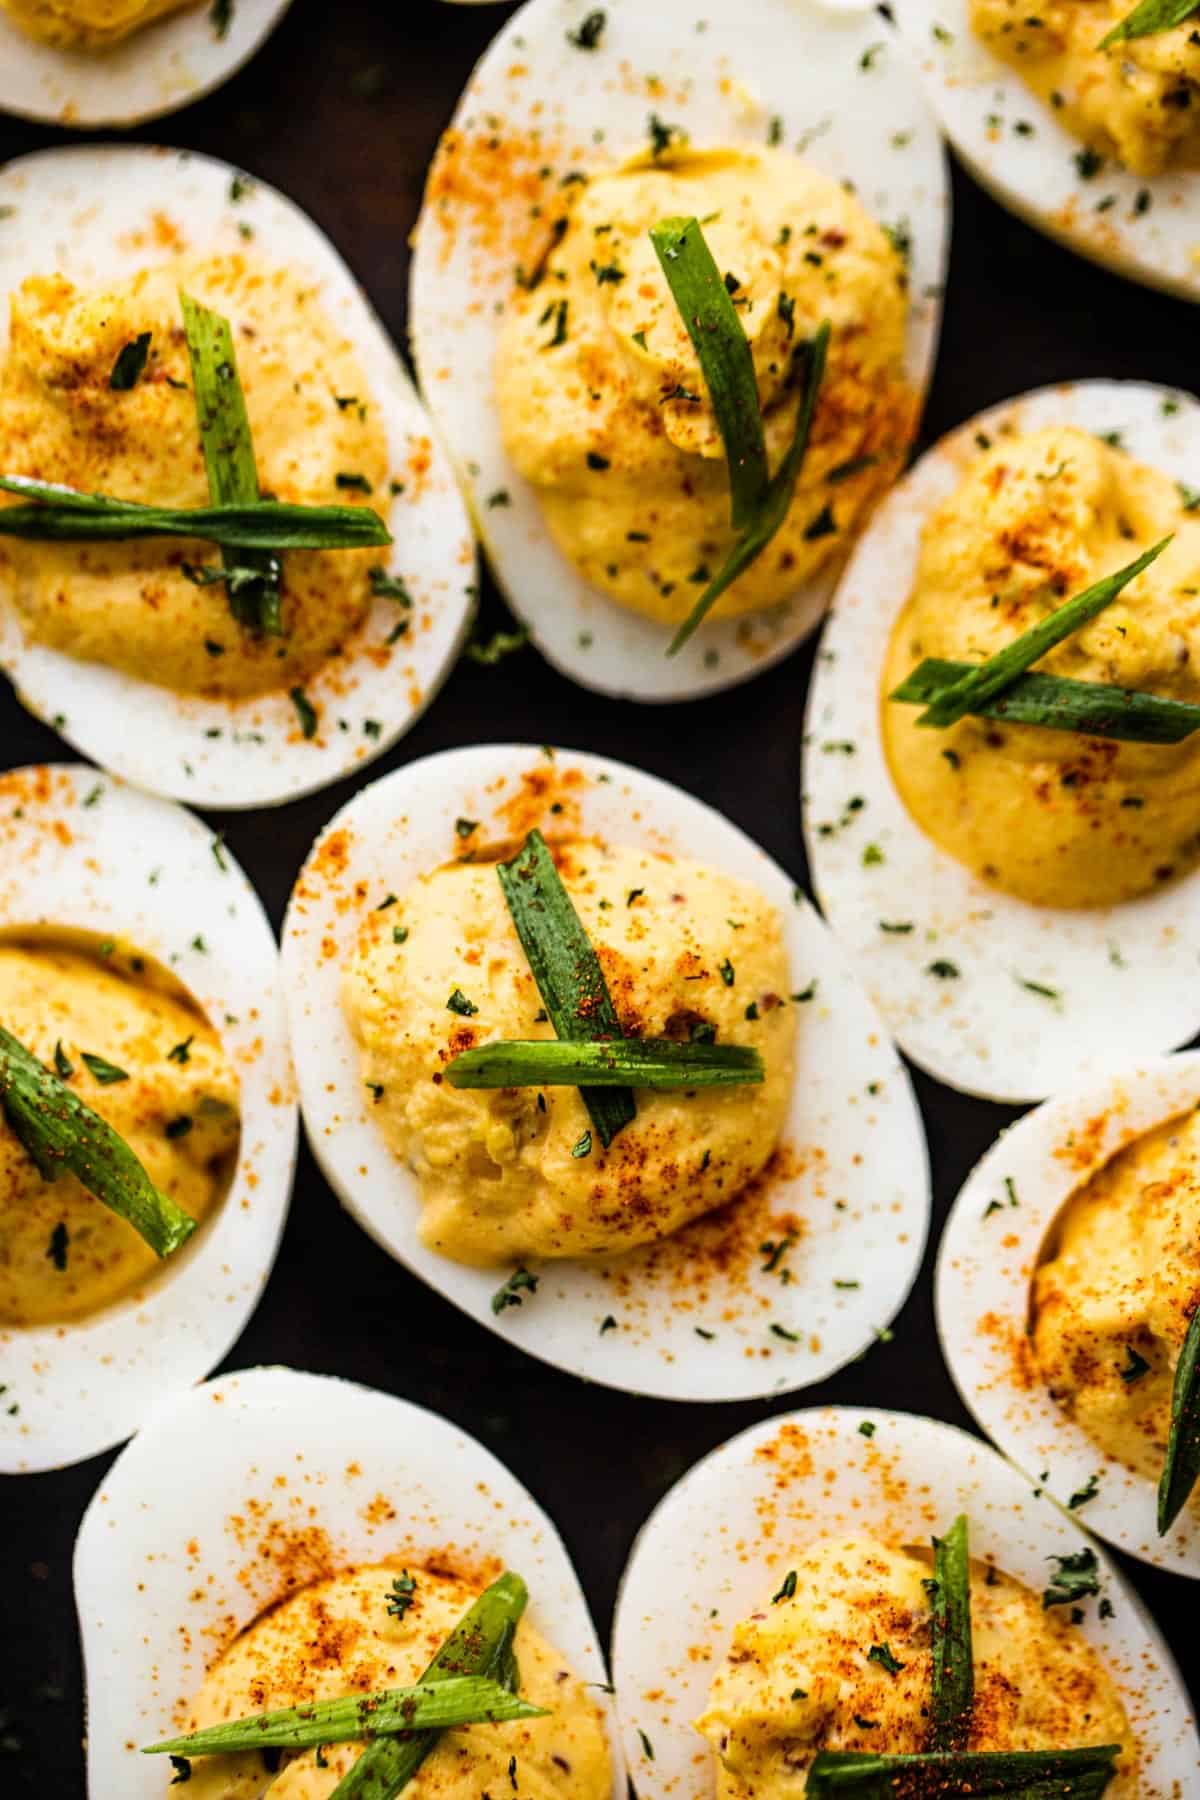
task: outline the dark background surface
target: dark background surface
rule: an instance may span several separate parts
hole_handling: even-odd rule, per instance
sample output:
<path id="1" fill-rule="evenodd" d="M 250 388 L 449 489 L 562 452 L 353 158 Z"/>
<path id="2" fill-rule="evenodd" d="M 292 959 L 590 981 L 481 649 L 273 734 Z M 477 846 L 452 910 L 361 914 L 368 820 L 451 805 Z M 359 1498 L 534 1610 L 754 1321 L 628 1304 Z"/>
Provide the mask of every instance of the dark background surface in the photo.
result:
<path id="1" fill-rule="evenodd" d="M 1013 1111 L 960 1097 L 917 1075 L 935 1175 L 934 1232 L 919 1281 L 888 1343 L 826 1383 L 775 1403 L 701 1406 L 646 1400 L 587 1386 L 526 1357 L 465 1317 L 391 1261 L 340 1210 L 305 1151 L 279 1260 L 263 1302 L 224 1367 L 276 1362 L 352 1378 L 424 1403 L 472 1432 L 509 1464 L 556 1520 L 576 1561 L 602 1636 L 606 1636 L 618 1577 L 638 1526 L 668 1487 L 697 1458 L 768 1412 L 825 1400 L 905 1408 L 968 1425 L 936 1345 L 931 1294 L 932 1253 L 949 1205 L 966 1173 Z M 408 243 L 430 154 L 475 61 L 510 9 L 413 0 L 299 0 L 249 68 L 208 100 L 132 135 L 209 152 L 275 184 L 309 211 L 349 262 L 399 343 L 404 341 Z M 429 713 L 369 776 L 448 746 L 514 738 L 587 749 L 627 759 L 696 793 L 732 817 L 807 887 L 798 804 L 798 755 L 811 646 L 749 685 L 705 701 L 663 708 L 624 705 L 576 689 L 529 650 L 492 669 L 461 662 Z M 1005 214 L 955 169 L 955 226 L 941 355 L 926 418 L 926 442 L 977 410 L 1041 382 L 1086 376 L 1131 377 L 1194 388 L 1198 314 L 1183 303 L 1138 289 L 1071 257 Z M 0 1796 L 83 1795 L 81 1667 L 69 1569 L 77 1522 L 112 1458 L 104 1456 L 60 1473 L 0 1481 Z M 354 789 L 349 781 L 269 815 L 223 815 L 220 825 L 278 925 L 295 874 L 318 830 Z M 1118 1558 L 1155 1612 L 1184 1667 L 1197 1671 L 1184 1581 Z M 70 753 L 5 690 L 0 693 L 0 766 L 63 758 Z M 62 140 L 69 135 L 0 117 L 0 160 Z M 494 590 L 485 581 L 481 631 L 508 623 Z"/>

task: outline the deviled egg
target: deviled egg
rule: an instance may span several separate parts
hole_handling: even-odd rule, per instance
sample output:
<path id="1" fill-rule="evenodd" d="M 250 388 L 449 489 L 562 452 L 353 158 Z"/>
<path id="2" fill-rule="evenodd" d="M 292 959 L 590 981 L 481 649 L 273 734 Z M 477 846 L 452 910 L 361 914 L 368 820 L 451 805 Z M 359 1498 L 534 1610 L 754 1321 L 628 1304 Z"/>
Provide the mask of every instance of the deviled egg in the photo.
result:
<path id="1" fill-rule="evenodd" d="M 0 0 L 0 111 L 70 127 L 128 126 L 181 109 L 223 84 L 257 51 L 286 11 L 291 0 Z"/>
<path id="2" fill-rule="evenodd" d="M 946 175 L 940 142 L 898 45 L 875 16 L 780 0 L 722 0 L 699 19 L 676 0 L 648 11 L 629 0 L 590 12 L 577 0 L 531 0 L 508 20 L 475 71 L 432 163 L 415 241 L 411 294 L 412 340 L 424 393 L 459 470 L 498 582 L 550 662 L 586 687 L 646 700 L 683 698 L 744 680 L 790 650 L 820 618 L 848 545 L 901 468 L 915 430 L 937 340 L 948 227 Z M 810 384 L 817 384 L 806 450 L 760 548 L 723 587 L 728 558 L 759 529 L 744 486 L 780 481 L 807 416 Z M 717 329 L 672 289 L 679 243 L 655 247 L 651 229 L 687 221 L 688 255 L 709 255 L 707 289 L 722 316 Z M 674 635 L 719 585 L 709 621 L 669 656 Z M 727 345 L 725 373 L 709 367 L 709 338 Z M 830 327 L 823 378 L 813 362 L 823 323 Z M 754 424 L 758 441 L 735 444 L 731 434 Z M 734 363 L 741 388 L 725 391 Z"/>
<path id="3" fill-rule="evenodd" d="M 614 1387 L 686 1399 L 745 1398 L 820 1380 L 884 1335 L 916 1275 L 928 1222 L 928 1175 L 922 1127 L 904 1070 L 833 941 L 784 873 L 727 821 L 680 791 L 622 764 L 550 747 L 495 746 L 444 753 L 407 766 L 360 792 L 326 827 L 299 876 L 284 927 L 285 983 L 306 1126 L 317 1160 L 342 1201 L 391 1253 L 470 1315 L 545 1360 Z"/>
<path id="4" fill-rule="evenodd" d="M 1200 459 L 1200 408 L 1193 399 L 1139 383 L 1086 382 L 1033 392 L 972 419 L 928 452 L 879 511 L 845 574 L 818 656 L 807 712 L 804 763 L 805 828 L 816 889 L 824 910 L 906 1052 L 949 1085 L 1001 1100 L 1036 1100 L 1082 1074 L 1183 1043 L 1200 1027 L 1193 948 L 1200 911 L 1200 737 L 1130 743 L 1106 735 L 1132 706 L 1194 726 L 1200 682 L 1188 645 L 1200 617 L 1200 517 L 1189 481 Z M 1144 561 L 1145 566 L 1022 678 L 1053 695 L 1115 702 L 1091 734 L 1009 718 L 1004 691 L 987 714 L 930 729 L 919 705 L 891 697 L 921 666 L 966 669 L 1005 650 L 1079 594 Z"/>
<path id="5" fill-rule="evenodd" d="M 1032 7 L 1019 0 L 906 0 L 895 12 L 932 104 L 950 140 L 973 174 L 1004 205 L 1073 250 L 1134 280 L 1194 299 L 1200 298 L 1200 196 L 1194 174 L 1200 137 L 1200 35 L 1185 9 L 1135 7 L 1131 0 L 1054 0 Z M 1143 22 L 1127 30 L 1136 9 Z"/>
<path id="6" fill-rule="evenodd" d="M 514 1477 L 477 1442 L 433 1413 L 346 1381 L 261 1368 L 207 1383 L 163 1409 L 114 1464 L 85 1516 L 76 1547 L 74 1576 L 87 1676 L 88 1775 L 91 1800 L 151 1800 L 185 1779 L 196 1796 L 273 1793 L 325 1800 L 363 1755 L 382 1759 L 398 1742 L 372 1732 L 382 1716 L 366 1697 L 433 1678 L 478 1674 L 487 1651 L 496 1681 L 510 1681 L 522 1704 L 508 1720 L 448 1731 L 425 1749 L 418 1789 L 458 1800 L 518 1789 L 542 1800 L 623 1800 L 626 1779 L 610 1718 L 604 1661 L 574 1569 L 552 1524 Z M 309 1726 L 323 1703 L 351 1697 L 357 1705 L 359 1737 L 203 1756 L 177 1738 L 247 1718 L 262 1736 L 262 1714 L 297 1705 Z M 451 1668 L 436 1663 L 448 1640 L 457 1646 Z M 467 1638 L 454 1628 L 470 1614 Z"/>
<path id="7" fill-rule="evenodd" d="M 972 1172 L 955 1203 L 940 1250 L 937 1283 L 938 1325 L 948 1365 L 967 1404 L 999 1447 L 1092 1530 L 1135 1556 L 1195 1577 L 1200 1575 L 1200 1497 L 1189 1493 L 1196 1464 L 1194 1403 L 1173 1402 L 1189 1372 L 1188 1327 L 1200 1296 L 1197 1220 L 1200 1203 L 1196 1132 L 1200 1091 L 1200 1055 L 1189 1053 L 1130 1064 L 1114 1075 L 1076 1085 L 1045 1103 L 1005 1133 Z M 1163 1484 L 1175 1410 L 1182 1414 L 1173 1478 Z"/>
<path id="8" fill-rule="evenodd" d="M 1058 1509 L 990 1448 L 948 1425 L 901 1413 L 824 1408 L 767 1420 L 711 1453 L 671 1490 L 642 1529 L 622 1579 L 613 1635 L 614 1682 L 626 1752 L 641 1800 L 867 1792 L 984 1793 L 989 1757 L 1071 1751 L 1093 1770 L 1087 1789 L 1048 1780 L 1044 1790 L 1183 1800 L 1200 1778 L 1200 1750 L 1186 1689 L 1157 1630 L 1116 1569 Z M 877 1784 L 851 1785 L 856 1761 Z M 932 1751 L 942 1755 L 922 1778 L 918 1763 Z M 960 1757 L 980 1762 L 955 1779 Z"/>
<path id="9" fill-rule="evenodd" d="M 179 808 L 136 792 L 86 766 L 23 768 L 0 776 L 0 1469 L 15 1474 L 58 1467 L 100 1452 L 130 1435 L 164 1397 L 195 1382 L 218 1362 L 247 1322 L 270 1272 L 290 1193 L 296 1141 L 296 1109 L 273 935 L 255 894 L 221 841 Z"/>
<path id="10" fill-rule="evenodd" d="M 383 752 L 419 716 L 453 661 L 474 605 L 474 553 L 463 501 L 393 347 L 331 243 L 288 200 L 228 166 L 186 153 L 126 147 L 55 150 L 15 161 L 0 174 L 0 286 L 11 295 L 9 333 L 0 363 L 0 468 L 11 502 L 0 514 L 0 660 L 24 702 L 88 756 L 150 790 L 222 808 L 273 804 L 323 786 Z M 221 515 L 216 532 L 248 497 L 304 531 L 319 519 L 321 548 L 245 549 L 186 535 L 78 537 L 85 532 L 144 530 L 165 510 L 169 530 L 185 533 L 195 508 Z M 262 526 L 252 506 L 240 523 Z"/>

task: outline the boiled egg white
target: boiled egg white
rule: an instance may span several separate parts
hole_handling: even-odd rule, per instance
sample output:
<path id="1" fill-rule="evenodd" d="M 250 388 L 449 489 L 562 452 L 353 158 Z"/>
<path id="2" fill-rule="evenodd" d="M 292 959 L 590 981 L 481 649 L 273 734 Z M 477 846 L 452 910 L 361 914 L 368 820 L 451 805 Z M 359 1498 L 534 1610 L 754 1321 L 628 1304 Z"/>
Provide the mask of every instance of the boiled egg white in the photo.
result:
<path id="1" fill-rule="evenodd" d="M 681 790 L 626 765 L 568 750 L 497 744 L 442 753 L 404 767 L 359 792 L 325 827 L 297 880 L 284 927 L 284 978 L 307 1134 L 319 1164 L 343 1204 L 391 1254 L 475 1320 L 549 1363 L 625 1391 L 690 1400 L 742 1399 L 799 1388 L 824 1378 L 871 1346 L 903 1304 L 920 1262 L 929 1218 L 928 1166 L 922 1126 L 906 1073 L 846 959 L 786 874 L 731 823 Z M 780 914 L 798 1011 L 795 1071 L 780 1172 L 769 1177 L 748 1212 L 704 1218 L 650 1247 L 602 1260 L 534 1264 L 538 1291 L 496 1315 L 492 1302 L 506 1271 L 463 1266 L 425 1247 L 418 1239 L 419 1182 L 383 1140 L 341 1001 L 342 972 L 369 912 L 463 850 L 455 822 L 477 821 L 473 844 L 507 843 L 531 829 L 686 856 L 756 887 Z M 759 1247 L 787 1216 L 803 1222 L 786 1272 Z"/>
<path id="2" fill-rule="evenodd" d="M 1200 463 L 1200 405 L 1188 397 L 1144 384 L 1090 381 L 1037 390 L 976 416 L 928 450 L 877 511 L 844 574 L 821 642 L 808 704 L 803 772 L 805 831 L 815 889 L 823 911 L 906 1054 L 950 1086 L 1000 1101 L 1033 1101 L 1094 1070 L 1177 1047 L 1200 1029 L 1200 992 L 1194 979 L 1200 881 L 1194 873 L 1135 901 L 1107 909 L 1067 910 L 1031 906 L 979 881 L 921 831 L 892 784 L 881 736 L 881 672 L 892 627 L 911 590 L 924 520 L 956 487 L 982 436 L 1066 423 L 1099 435 L 1118 433 L 1129 454 L 1186 482 Z"/>
<path id="3" fill-rule="evenodd" d="M 620 0 L 602 9 L 603 30 L 588 50 L 575 43 L 589 10 L 581 0 L 531 0 L 508 19 L 471 77 L 434 165 L 415 239 L 410 300 L 411 340 L 424 394 L 467 492 L 477 528 L 499 585 L 547 659 L 565 675 L 596 691 L 649 701 L 689 698 L 737 684 L 779 660 L 812 630 L 827 604 L 836 576 L 829 566 L 785 604 L 741 619 L 708 621 L 676 657 L 665 656 L 670 629 L 612 602 L 585 581 L 548 535 L 534 491 L 517 473 L 503 447 L 494 392 L 494 363 L 502 316 L 520 258 L 538 253 L 530 241 L 542 218 L 547 236 L 561 203 L 562 181 L 574 171 L 606 171 L 646 145 L 649 115 L 659 114 L 696 147 L 780 145 L 825 174 L 851 185 L 868 211 L 911 243 L 906 374 L 918 396 L 927 388 L 937 341 L 949 227 L 947 176 L 940 139 L 899 44 L 872 8 L 832 12 L 818 0 L 721 0 L 697 12 L 682 0 L 647 6 Z M 462 144 L 460 180 L 450 164 Z"/>
<path id="4" fill-rule="evenodd" d="M 298 1585 L 358 1565 L 392 1560 L 492 1578 L 504 1567 L 522 1576 L 529 1587 L 529 1623 L 557 1648 L 611 1718 L 604 1659 L 576 1573 L 554 1525 L 516 1478 L 477 1441 L 437 1415 L 403 1400 L 343 1380 L 274 1367 L 222 1376 L 165 1405 L 112 1466 L 84 1517 L 75 1549 L 74 1581 L 86 1669 L 88 1777 L 90 1800 L 159 1800 L 169 1779 L 161 1757 L 143 1757 L 138 1746 L 174 1736 L 178 1710 L 199 1688 L 208 1667 L 237 1635 Z M 627 1784 L 615 1729 L 609 1728 L 614 1800 L 623 1800 Z"/>
<path id="5" fill-rule="evenodd" d="M 1030 1315 L 1032 1278 L 1059 1213 L 1075 1191 L 1136 1137 L 1200 1106 L 1200 1054 L 1131 1060 L 1117 1073 L 1071 1085 L 1006 1130 L 972 1171 L 954 1204 L 939 1251 L 936 1281 L 938 1328 L 947 1363 L 966 1404 L 996 1445 L 1062 1506 L 1075 1505 L 1082 1525 L 1130 1554 L 1182 1574 L 1200 1578 L 1200 1516 L 1187 1506 L 1164 1537 L 1156 1529 L 1156 1484 L 1110 1457 L 1053 1399 L 1021 1354 Z"/>
<path id="6" fill-rule="evenodd" d="M 179 110 L 225 83 L 257 52 L 288 9 L 291 0 L 201 0 L 100 51 L 65 50 L 32 39 L 0 10 L 0 111 L 67 127 L 129 126 Z"/>
<path id="7" fill-rule="evenodd" d="M 1200 194 L 1192 170 L 1182 165 L 1148 178 L 1088 152 L 1082 141 L 1062 125 L 1051 108 L 970 27 L 970 0 L 906 0 L 895 8 L 897 24 L 906 41 L 928 97 L 949 140 L 972 174 L 1001 204 L 1070 249 L 1133 280 L 1195 300 L 1200 297 Z"/>
<path id="8" fill-rule="evenodd" d="M 82 1319 L 31 1328 L 0 1327 L 0 1472 L 14 1474 L 58 1468 L 97 1454 L 127 1438 L 170 1396 L 192 1385 L 218 1363 L 249 1320 L 269 1276 L 290 1198 L 297 1134 L 294 1088 L 273 932 L 251 885 L 221 841 L 183 809 L 136 791 L 86 765 L 23 767 L 0 776 L 0 932 L 83 933 L 147 955 L 182 983 L 216 1030 L 240 1080 L 241 1134 L 237 1163 L 228 1191 L 191 1241 L 124 1299 Z"/>
<path id="9" fill-rule="evenodd" d="M 925 1546 L 961 1512 L 968 1516 L 971 1553 L 1038 1592 L 1046 1588 L 1053 1558 L 1079 1553 L 1090 1540 L 993 1449 L 951 1425 L 906 1413 L 830 1407 L 777 1416 L 731 1439 L 691 1469 L 669 1492 L 640 1532 L 622 1579 L 613 1631 L 613 1668 L 622 1733 L 639 1800 L 710 1799 L 717 1793 L 715 1759 L 690 1723 L 705 1710 L 712 1676 L 728 1649 L 732 1632 L 783 1579 L 795 1552 L 825 1538 L 871 1536 L 896 1547 Z M 1200 1749 L 1186 1688 L 1168 1649 L 1138 1597 L 1103 1551 L 1097 1550 L 1101 1595 L 1112 1607 L 1088 1603 L 1078 1626 L 1101 1655 L 1115 1681 L 1141 1753 L 1140 1792 L 1182 1797 L 1200 1781 Z"/>
<path id="10" fill-rule="evenodd" d="M 87 147 L 46 151 L 11 162 L 0 173 L 0 207 L 7 215 L 0 236 L 0 292 L 9 293 L 30 275 L 60 273 L 83 287 L 122 280 L 184 252 L 197 255 L 251 250 L 273 265 L 310 272 L 328 315 L 352 343 L 386 430 L 391 473 L 403 491 L 377 500 L 394 540 L 379 562 L 400 579 L 413 604 L 401 613 L 396 600 L 377 596 L 362 626 L 304 688 L 318 719 L 314 736 L 308 736 L 286 689 L 235 701 L 179 693 L 26 641 L 13 609 L 0 604 L 0 662 L 28 709 L 49 722 L 82 754 L 148 790 L 219 809 L 266 806 L 295 798 L 343 777 L 388 749 L 425 709 L 456 657 L 474 608 L 475 558 L 469 523 L 454 479 L 393 345 L 343 260 L 318 227 L 283 195 L 229 166 L 192 153 L 131 146 Z M 391 645 L 398 622 L 408 622 L 404 635 Z"/>

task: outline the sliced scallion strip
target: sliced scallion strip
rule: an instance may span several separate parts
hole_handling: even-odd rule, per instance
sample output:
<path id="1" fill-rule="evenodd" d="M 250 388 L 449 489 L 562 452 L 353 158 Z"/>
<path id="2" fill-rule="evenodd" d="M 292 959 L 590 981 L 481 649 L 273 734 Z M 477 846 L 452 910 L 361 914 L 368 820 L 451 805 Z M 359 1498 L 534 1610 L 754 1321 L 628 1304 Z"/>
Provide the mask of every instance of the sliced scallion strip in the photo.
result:
<path id="1" fill-rule="evenodd" d="M 505 1572 L 478 1598 L 434 1657 L 422 1677 L 422 1685 L 467 1676 L 483 1676 L 515 1691 L 518 1684 L 512 1638 L 529 1599 L 524 1581 L 513 1572 Z M 392 1737 L 374 1739 L 336 1787 L 330 1800 L 393 1800 L 411 1780 L 439 1740 L 439 1733 L 431 1731 L 403 1740 Z"/>
<path id="2" fill-rule="evenodd" d="M 546 1710 L 532 1705 L 491 1679 L 471 1675 L 366 1694 L 356 1694 L 275 1710 L 205 1728 L 181 1737 L 144 1747 L 144 1754 L 177 1754 L 191 1758 L 203 1755 L 230 1754 L 266 1748 L 297 1750 L 319 1745 L 426 1730 L 443 1730 L 476 1723 L 491 1723 L 546 1716 Z"/>
<path id="3" fill-rule="evenodd" d="M 1172 540 L 1168 535 L 1126 566 L 1107 576 L 1067 602 L 987 660 L 975 666 L 934 697 L 917 723 L 945 729 L 1001 692 L 1062 641 L 1087 624 L 1116 599 L 1123 589 L 1155 560 Z"/>
<path id="4" fill-rule="evenodd" d="M 515 859 L 496 865 L 502 891 L 554 1031 L 560 1039 L 577 1041 L 620 1040 L 624 1035 L 596 953 L 585 932 L 540 831 L 533 830 Z M 606 1088 L 582 1086 L 579 1094 L 605 1147 L 637 1115 L 634 1099 L 629 1087 Z"/>
<path id="5" fill-rule="evenodd" d="M 791 445 L 770 483 L 757 514 L 730 551 L 722 567 L 701 594 L 667 648 L 670 656 L 678 653 L 725 590 L 757 559 L 780 529 L 790 509 L 796 485 L 807 450 L 817 400 L 824 374 L 830 331 L 829 322 L 823 322 L 811 343 L 798 349 L 797 356 L 804 355 L 804 386 Z"/>
<path id="6" fill-rule="evenodd" d="M 1163 744 L 1179 743 L 1200 728 L 1200 706 L 1137 690 L 1036 673 L 1027 673 L 1016 678 L 1000 694 L 968 709 L 973 715 L 1006 722 L 1123 741 Z M 924 705 L 979 665 L 926 658 L 889 697 L 893 701 Z"/>
<path id="7" fill-rule="evenodd" d="M 597 1042 L 558 1040 L 498 1041 L 462 1052 L 446 1068 L 445 1077 L 452 1087 L 472 1089 L 559 1085 L 683 1089 L 763 1082 L 764 1074 L 761 1053 L 750 1047 L 659 1039 L 620 1039 Z"/>
<path id="8" fill-rule="evenodd" d="M 81 491 L 24 477 L 0 475 L 0 491 L 21 495 L 34 503 L 24 506 L 0 507 L 0 534 L 38 540 L 99 541 L 161 536 L 199 538 L 233 548 L 274 550 L 367 548 L 392 542 L 386 527 L 377 514 L 367 507 L 316 506 L 268 501 L 193 508 L 165 508 Z"/>
<path id="9" fill-rule="evenodd" d="M 1160 1536 L 1168 1531 L 1187 1501 L 1200 1475 L 1200 1307 L 1190 1321 L 1174 1374 L 1169 1437 L 1166 1458 L 1158 1490 L 1157 1530 Z"/>
<path id="10" fill-rule="evenodd" d="M 178 1249 L 196 1231 L 196 1222 L 169 1197 L 158 1190 L 129 1146 L 109 1125 L 6 1030 L 0 1027 L 0 1107 L 11 1129 L 46 1181 L 53 1182 L 64 1170 L 74 1176 L 89 1193 L 132 1226 L 161 1259 Z"/>
<path id="11" fill-rule="evenodd" d="M 932 1747 L 938 1751 L 958 1751 L 968 1741 L 974 1698 L 968 1531 L 966 1515 L 959 1515 L 943 1537 L 933 1539 L 934 1569 L 931 1596 L 932 1658 Z"/>
<path id="12" fill-rule="evenodd" d="M 725 451 L 729 475 L 732 526 L 739 530 L 752 523 L 764 499 L 768 483 L 767 453 L 752 350 L 732 300 L 696 217 L 664 219 L 650 228 L 651 242 L 699 360 Z"/>
<path id="13" fill-rule="evenodd" d="M 1200 0 L 1141 0 L 1138 5 L 1112 28 L 1100 42 L 1097 48 L 1106 49 L 1119 42 L 1156 34 L 1176 28 L 1200 9 Z"/>
<path id="14" fill-rule="evenodd" d="M 259 502 L 261 495 L 254 448 L 244 395 L 238 375 L 235 350 L 229 321 L 180 291 L 180 297 L 200 435 L 211 500 L 217 504 L 242 504 Z M 273 636 L 282 633 L 281 596 L 282 569 L 277 555 L 260 551 L 241 559 L 259 573 L 259 583 L 248 588 L 227 587 L 230 610 L 238 621 Z M 225 549 L 222 558 L 225 569 L 232 569 L 235 561 Z"/>
<path id="15" fill-rule="evenodd" d="M 807 1772 L 806 1793 L 810 1800 L 824 1800 L 844 1794 L 858 1800 L 1001 1800 L 1099 1800 L 1115 1774 L 1115 1760 L 1122 1746 L 1109 1744 L 1093 1747 L 1056 1751 L 890 1754 L 821 1750 Z"/>

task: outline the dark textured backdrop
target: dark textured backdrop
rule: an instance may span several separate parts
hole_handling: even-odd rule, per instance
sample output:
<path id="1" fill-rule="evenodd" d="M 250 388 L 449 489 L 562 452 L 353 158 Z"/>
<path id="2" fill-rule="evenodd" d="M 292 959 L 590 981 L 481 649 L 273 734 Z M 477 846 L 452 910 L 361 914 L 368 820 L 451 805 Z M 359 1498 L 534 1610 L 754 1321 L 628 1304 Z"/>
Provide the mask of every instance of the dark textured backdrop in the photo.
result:
<path id="1" fill-rule="evenodd" d="M 704 1407 L 639 1399 L 580 1384 L 506 1347 L 394 1264 L 339 1209 L 307 1154 L 302 1154 L 292 1212 L 272 1283 L 226 1366 L 274 1362 L 345 1376 L 404 1395 L 449 1415 L 506 1460 L 560 1525 L 604 1635 L 617 1580 L 637 1527 L 678 1474 L 715 1445 L 787 1401 Z M 251 66 L 210 99 L 135 135 L 220 156 L 275 184 L 311 213 L 345 256 L 398 341 L 404 338 L 408 243 L 430 154 L 475 60 L 508 11 L 502 6 L 449 6 L 433 0 L 299 0 Z M 697 793 L 733 818 L 803 883 L 808 883 L 797 802 L 799 737 L 811 648 L 747 686 L 699 703 L 644 709 L 594 697 L 571 685 L 529 651 L 490 670 L 461 663 L 427 716 L 371 773 L 455 744 L 513 738 L 553 742 L 626 758 Z M 1063 377 L 1137 377 L 1187 389 L 1196 385 L 1197 312 L 1078 262 L 1004 214 L 956 170 L 954 239 L 941 355 L 926 420 L 926 439 L 1019 390 Z M 69 1567 L 77 1524 L 111 1457 L 59 1473 L 0 1482 L 0 1796 L 68 1797 L 83 1794 L 81 1671 Z M 931 1297 L 932 1249 L 890 1344 L 790 1404 L 827 1400 L 909 1408 L 968 1425 L 936 1346 Z M 346 783 L 273 813 L 268 833 L 255 815 L 231 814 L 220 823 L 278 925 L 293 878 L 317 830 L 351 793 Z M 956 1096 L 917 1076 L 935 1174 L 934 1241 L 963 1176 L 1013 1112 Z M 1184 1582 L 1121 1559 L 1185 1663 L 1192 1642 Z M 0 693 L 0 766 L 65 756 L 55 734 L 28 718 L 7 689 Z M 63 140 L 64 134 L 0 118 L 0 159 Z M 483 630 L 503 623 L 504 611 L 485 583 Z"/>

